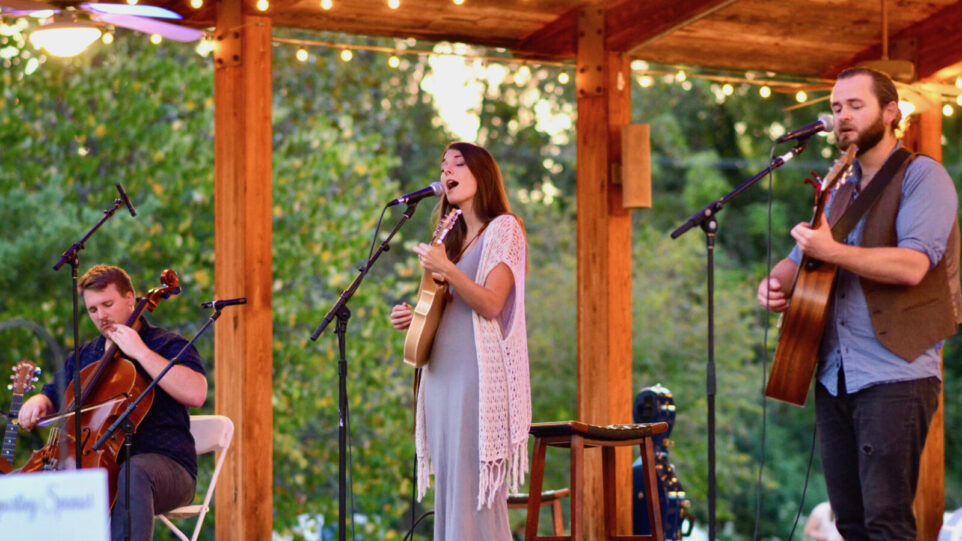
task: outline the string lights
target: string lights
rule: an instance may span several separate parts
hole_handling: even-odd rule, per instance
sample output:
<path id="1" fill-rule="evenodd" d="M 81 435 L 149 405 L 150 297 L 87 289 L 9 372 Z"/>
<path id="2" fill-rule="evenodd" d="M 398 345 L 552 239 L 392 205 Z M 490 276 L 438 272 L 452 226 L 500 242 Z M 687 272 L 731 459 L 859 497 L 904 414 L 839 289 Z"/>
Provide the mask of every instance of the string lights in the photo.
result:
<path id="1" fill-rule="evenodd" d="M 686 91 L 693 89 L 692 79 L 708 80 L 719 85 L 712 90 L 720 101 L 735 94 L 736 86 L 748 85 L 757 87 L 758 96 L 764 99 L 770 99 L 774 92 L 793 93 L 797 104 L 790 108 L 796 108 L 825 99 L 833 80 L 814 78 L 779 76 L 769 72 L 734 72 L 694 66 L 677 65 L 653 68 L 645 61 L 636 60 L 631 62 L 631 71 L 641 89 L 647 89 L 656 85 L 656 79 L 661 79 L 670 84 L 676 84 Z M 310 58 L 309 47 L 323 47 L 340 51 L 339 56 L 343 62 L 351 62 L 355 51 L 368 51 L 388 54 L 387 64 L 395 69 L 401 66 L 401 57 L 408 55 L 435 56 L 451 56 L 502 64 L 521 64 L 517 69 L 523 79 L 531 75 L 529 65 L 553 66 L 561 69 L 557 77 L 558 84 L 566 85 L 571 82 L 570 72 L 576 68 L 571 61 L 532 60 L 499 55 L 474 54 L 459 52 L 439 52 L 432 49 L 416 49 L 402 46 L 391 47 L 342 42 L 276 37 L 271 39 L 274 43 L 294 45 L 296 49 L 294 55 L 299 62 L 306 62 Z M 942 92 L 939 98 L 944 116 L 952 116 L 954 111 L 953 103 L 962 107 L 962 95 L 952 92 Z M 195 47 L 199 55 L 207 56 L 212 51 L 213 43 L 209 35 Z M 268 0 L 256 0 L 255 7 L 262 12 L 271 8 Z M 334 0 L 318 0 L 320 7 L 325 10 L 334 9 Z M 382 0 L 392 9 L 399 9 L 401 0 Z M 190 7 L 200 9 L 204 4 L 204 0 L 189 0 Z M 110 32 L 102 36 L 102 43 L 111 44 L 114 38 Z M 826 94 L 819 97 L 810 97 L 810 91 L 824 89 Z M 953 81 L 956 88 L 962 90 L 962 75 Z M 160 36 L 151 35 L 150 42 L 160 44 Z M 461 6 L 465 4 L 465 0 L 451 0 L 454 5 Z M 131 4 L 136 4 L 138 0 L 125 0 Z"/>

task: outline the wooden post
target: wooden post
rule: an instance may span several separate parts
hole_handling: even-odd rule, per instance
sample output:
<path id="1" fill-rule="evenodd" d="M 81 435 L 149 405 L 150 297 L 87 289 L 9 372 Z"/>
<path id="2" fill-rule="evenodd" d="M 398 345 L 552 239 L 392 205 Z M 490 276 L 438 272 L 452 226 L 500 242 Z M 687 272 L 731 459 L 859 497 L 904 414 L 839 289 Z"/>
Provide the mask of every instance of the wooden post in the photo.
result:
<path id="1" fill-rule="evenodd" d="M 272 266 L 271 21 L 268 17 L 244 15 L 241 0 L 217 0 L 215 44 L 215 293 L 218 298 L 247 297 L 247 304 L 226 310 L 215 326 L 215 411 L 231 418 L 236 431 L 216 491 L 216 539 L 270 539 L 272 534 Z"/>
<path id="2" fill-rule="evenodd" d="M 917 492 L 914 505 L 918 528 L 917 539 L 921 541 L 936 541 L 942 525 L 942 517 L 945 505 L 944 486 L 945 458 L 944 453 L 944 386 L 940 395 L 938 408 L 932 420 L 922 458 Z M 914 117 L 903 138 L 903 143 L 911 150 L 925 154 L 939 161 L 942 161 L 942 120 L 940 107 L 935 106 Z"/>
<path id="3" fill-rule="evenodd" d="M 577 195 L 578 419 L 593 424 L 631 423 L 632 396 L 631 259 L 631 228 L 630 211 L 623 208 L 621 186 L 611 182 L 611 164 L 621 160 L 620 127 L 630 122 L 630 76 L 627 58 L 604 50 L 604 8 L 595 6 L 583 9 L 579 14 L 576 82 L 578 94 L 577 149 Z M 584 504 L 585 539 L 601 538 L 603 534 L 603 504 L 601 452 L 585 452 Z M 622 447 L 616 452 L 618 534 L 631 533 L 631 448 Z"/>

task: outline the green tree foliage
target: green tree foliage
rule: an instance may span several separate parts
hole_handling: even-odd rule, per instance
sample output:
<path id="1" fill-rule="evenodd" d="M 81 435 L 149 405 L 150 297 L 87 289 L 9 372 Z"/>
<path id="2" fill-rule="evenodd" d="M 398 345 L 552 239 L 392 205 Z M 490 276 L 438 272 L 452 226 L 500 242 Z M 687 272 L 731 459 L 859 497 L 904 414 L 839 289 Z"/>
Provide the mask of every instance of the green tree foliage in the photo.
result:
<path id="1" fill-rule="evenodd" d="M 23 27 L 6 27 L 0 38 L 0 262 L 0 320 L 5 347 L 0 366 L 5 369 L 25 357 L 37 358 L 48 373 L 56 368 L 58 355 L 28 326 L 7 327 L 12 319 L 40 323 L 65 350 L 72 345 L 69 270 L 51 270 L 60 253 L 100 219 L 116 197 L 113 183 L 122 182 L 139 210 L 136 219 L 119 210 L 81 251 L 82 269 L 102 260 L 126 267 L 140 290 L 155 286 L 161 268 L 179 270 L 185 293 L 159 306 L 153 320 L 191 336 L 207 316 L 195 306 L 213 291 L 213 66 L 185 45 L 150 46 L 142 36 L 122 33 L 111 46 L 98 44 L 74 60 L 45 59 L 24 44 Z M 273 119 L 274 311 L 274 528 L 281 537 L 302 538 L 322 521 L 329 527 L 337 522 L 337 344 L 331 328 L 315 343 L 308 337 L 366 258 L 383 204 L 401 192 L 419 188 L 436 178 L 441 149 L 453 137 L 437 116 L 435 98 L 423 88 L 433 69 L 424 55 L 401 55 L 397 68 L 389 67 L 386 54 L 357 50 L 351 62 L 341 61 L 339 49 L 311 48 L 306 62 L 295 60 L 293 46 L 275 47 Z M 717 83 L 674 75 L 655 77 L 652 85 L 634 86 L 633 120 L 651 124 L 654 208 L 633 213 L 634 389 L 661 383 L 673 391 L 678 410 L 670 455 L 700 521 L 706 519 L 705 254 L 703 233 L 697 229 L 674 241 L 667 234 L 702 206 L 725 195 L 767 164 L 774 131 L 810 122 L 817 110 L 783 111 L 788 95 L 762 101 L 747 84 L 727 95 Z M 755 285 L 765 271 L 769 230 L 774 261 L 789 250 L 788 229 L 810 213 L 811 189 L 801 183 L 810 170 L 825 172 L 833 149 L 817 137 L 806 152 L 777 172 L 770 192 L 767 178 L 732 200 L 720 216 L 716 277 L 717 444 L 720 518 L 731 538 L 748 538 L 758 522 L 762 536 L 785 538 L 799 503 L 811 443 L 812 411 L 762 401 L 762 360 L 775 346 L 775 330 L 764 344 L 764 324 L 775 322 L 754 308 Z M 525 220 L 529 249 L 527 306 L 535 421 L 575 418 L 577 388 L 574 88 L 558 80 L 563 67 L 491 65 L 479 71 L 478 140 L 500 160 L 514 211 Z M 360 538 L 399 539 L 404 535 L 413 453 L 410 371 L 398 361 L 404 334 L 391 330 L 386 316 L 394 302 L 413 300 L 419 273 L 410 246 L 430 235 L 431 201 L 426 201 L 368 275 L 352 301 L 347 344 L 354 490 Z M 423 48 L 423 44 L 274 29 L 277 36 Z M 959 341 L 954 337 L 946 347 L 947 398 L 959 391 Z M 546 487 L 567 486 L 566 456 L 550 452 Z M 947 460 L 948 507 L 958 506 L 962 464 Z M 806 509 L 825 496 L 816 458 Z M 766 464 L 761 496 L 761 521 L 755 520 L 756 480 L 763 451 Z M 957 179 L 962 152 L 949 145 L 944 159 Z M 946 401 L 947 427 L 958 425 L 961 411 L 952 399 Z M 946 140 L 959 140 L 960 122 L 946 119 Z M 399 216 L 398 208 L 385 214 L 380 241 Z M 946 432 L 947 456 L 955 456 L 962 441 Z M 42 440 L 35 434 L 24 438 L 18 458 Z M 199 341 L 202 356 L 212 359 L 212 339 Z M 97 331 L 82 319 L 84 340 Z M 432 508 L 431 492 L 418 511 Z"/>

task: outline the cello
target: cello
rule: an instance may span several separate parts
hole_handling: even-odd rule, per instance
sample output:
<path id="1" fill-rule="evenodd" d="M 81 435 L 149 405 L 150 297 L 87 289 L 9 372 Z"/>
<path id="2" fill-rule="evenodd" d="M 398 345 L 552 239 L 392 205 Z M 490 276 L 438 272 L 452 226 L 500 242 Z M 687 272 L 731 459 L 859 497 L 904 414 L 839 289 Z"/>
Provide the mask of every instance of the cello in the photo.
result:
<path id="1" fill-rule="evenodd" d="M 60 411 L 55 415 L 40 419 L 38 425 L 56 424 L 51 427 L 47 443 L 44 447 L 34 452 L 19 472 L 24 473 L 81 468 L 105 468 L 108 474 L 109 500 L 112 509 L 116 499 L 117 477 L 121 467 L 120 460 L 124 440 L 123 433 L 113 433 L 99 450 L 94 451 L 92 447 L 125 410 L 149 385 L 148 378 L 139 372 L 133 362 L 122 357 L 122 353 L 115 343 L 111 343 L 101 358 L 80 370 L 81 392 L 79 403 L 81 407 L 81 464 L 76 464 L 75 448 L 77 439 L 74 418 L 76 404 L 73 385 L 66 387 Z M 161 273 L 161 287 L 151 289 L 137 304 L 125 325 L 139 331 L 144 311 L 153 311 L 161 300 L 180 293 L 179 278 L 173 270 L 167 269 Z M 152 390 L 127 417 L 136 428 L 150 410 L 153 400 Z M 75 358 L 75 367 L 79 365 L 79 359 Z"/>

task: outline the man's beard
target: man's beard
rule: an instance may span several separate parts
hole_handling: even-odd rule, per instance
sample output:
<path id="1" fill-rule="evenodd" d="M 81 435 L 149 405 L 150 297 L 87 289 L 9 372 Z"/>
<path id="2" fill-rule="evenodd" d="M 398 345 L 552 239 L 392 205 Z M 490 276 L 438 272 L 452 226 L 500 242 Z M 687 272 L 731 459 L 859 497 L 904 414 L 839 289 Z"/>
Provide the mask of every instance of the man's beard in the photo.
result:
<path id="1" fill-rule="evenodd" d="M 879 114 L 874 122 L 863 131 L 856 132 L 857 136 L 853 141 L 839 141 L 838 148 L 845 152 L 852 143 L 856 144 L 858 148 L 857 155 L 861 155 L 873 148 L 881 141 L 885 134 L 886 127 L 881 114 Z"/>

